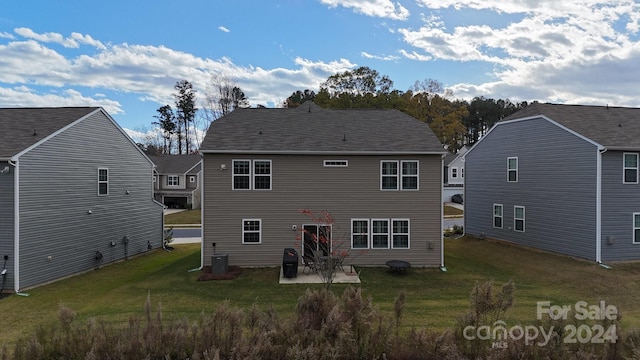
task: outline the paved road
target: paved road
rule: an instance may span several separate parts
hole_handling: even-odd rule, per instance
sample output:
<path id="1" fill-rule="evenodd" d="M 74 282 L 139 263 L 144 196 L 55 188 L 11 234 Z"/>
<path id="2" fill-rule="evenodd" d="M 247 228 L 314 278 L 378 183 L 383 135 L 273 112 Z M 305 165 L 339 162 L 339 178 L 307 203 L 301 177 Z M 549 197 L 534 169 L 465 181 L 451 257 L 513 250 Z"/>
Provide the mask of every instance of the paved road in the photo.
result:
<path id="1" fill-rule="evenodd" d="M 464 227 L 464 218 L 460 217 L 461 218 L 445 218 L 443 221 L 443 227 L 444 229 L 451 228 L 455 225 Z"/>

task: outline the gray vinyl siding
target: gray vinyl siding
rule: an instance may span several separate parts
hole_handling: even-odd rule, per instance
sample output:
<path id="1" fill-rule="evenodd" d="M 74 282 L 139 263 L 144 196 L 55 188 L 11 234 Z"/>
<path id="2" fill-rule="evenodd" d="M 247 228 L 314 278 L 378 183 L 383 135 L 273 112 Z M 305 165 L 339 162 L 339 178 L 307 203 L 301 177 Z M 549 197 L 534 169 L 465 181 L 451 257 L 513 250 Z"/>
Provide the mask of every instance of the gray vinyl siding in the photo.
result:
<path id="1" fill-rule="evenodd" d="M 475 236 L 484 235 L 489 238 L 512 242 L 526 246 L 588 259 L 596 259 L 596 209 L 597 163 L 598 151 L 595 145 L 542 118 L 499 124 L 466 155 L 465 168 L 465 232 Z M 525 206 L 525 232 L 514 232 L 514 206 Z M 518 183 L 507 182 L 507 157 L 518 157 Z M 493 228 L 493 204 L 503 204 L 503 229 Z"/>
<path id="2" fill-rule="evenodd" d="M 440 155 L 418 156 L 414 155 L 389 157 L 373 156 L 265 155 L 234 155 L 204 154 L 203 212 L 204 218 L 203 239 L 204 265 L 211 265 L 212 243 L 216 242 L 216 253 L 228 253 L 230 265 L 249 266 L 281 266 L 284 248 L 291 247 L 301 252 L 300 242 L 296 240 L 303 224 L 313 224 L 312 220 L 301 214 L 299 210 L 307 208 L 315 212 L 329 211 L 335 219 L 333 231 L 334 250 L 350 249 L 351 219 L 357 218 L 376 219 L 410 219 L 410 249 L 370 249 L 362 255 L 357 249 L 352 251 L 348 261 L 353 264 L 382 265 L 388 260 L 395 259 L 407 260 L 415 266 L 439 266 L 441 261 L 442 215 L 441 195 L 442 179 L 442 163 Z M 260 159 L 272 161 L 272 191 L 246 190 L 232 190 L 233 159 Z M 380 162 L 384 160 L 419 160 L 419 191 L 380 191 Z M 262 244 L 242 244 L 242 219 L 262 219 Z M 323 160 L 348 160 L 348 167 L 323 167 Z M 291 230 L 293 225 L 297 225 L 298 231 Z M 226 165 L 226 170 L 221 170 L 221 164 Z M 428 242 L 432 243 L 432 249 L 428 249 Z"/>
<path id="3" fill-rule="evenodd" d="M 98 264 L 95 258 L 97 250 L 103 254 L 103 264 L 114 261 L 146 251 L 148 241 L 154 249 L 162 245 L 162 206 L 152 201 L 152 165 L 118 129 L 114 124 L 101 113 L 96 113 L 28 152 L 19 158 L 20 188 L 20 288 L 23 289 L 96 268 Z M 108 168 L 109 194 L 105 196 L 98 196 L 98 168 Z M 124 235 L 130 239 L 127 247 L 124 243 Z"/>
<path id="4" fill-rule="evenodd" d="M 0 162 L 0 170 L 5 168 L 5 166 L 9 166 L 9 173 L 0 174 L 0 261 L 0 265 L 4 265 L 4 255 L 10 256 L 7 262 L 7 274 L 4 290 L 13 290 L 14 262 L 14 218 L 13 214 L 14 208 L 14 168 L 6 162 Z"/>
<path id="5" fill-rule="evenodd" d="M 640 244 L 633 244 L 633 212 L 640 213 L 640 184 L 623 184 L 623 151 L 607 151 L 603 155 L 602 198 L 602 261 L 636 260 L 640 259 Z"/>

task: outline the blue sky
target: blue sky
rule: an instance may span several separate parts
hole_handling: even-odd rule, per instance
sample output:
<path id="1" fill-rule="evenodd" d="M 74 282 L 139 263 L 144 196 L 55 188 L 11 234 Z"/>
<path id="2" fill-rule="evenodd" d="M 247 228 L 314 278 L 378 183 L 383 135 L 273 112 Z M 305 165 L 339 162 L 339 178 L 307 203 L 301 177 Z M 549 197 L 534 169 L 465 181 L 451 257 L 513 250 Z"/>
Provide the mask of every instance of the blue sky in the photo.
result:
<path id="1" fill-rule="evenodd" d="M 599 1 L 509 0 L 269 0 L 224 1 L 220 0 L 175 1 L 0 0 L 0 106 L 103 106 L 119 124 L 133 134 L 149 130 L 157 109 L 164 104 L 173 104 L 173 85 L 182 78 L 192 82 L 200 99 L 204 98 L 213 75 L 229 77 L 243 89 L 252 105 L 279 106 L 294 90 L 317 89 L 331 75 L 361 66 L 368 66 L 391 78 L 396 89 L 407 90 L 417 81 L 431 78 L 440 81 L 460 100 L 480 96 L 525 101 L 626 106 L 640 106 L 640 4 L 627 0 Z"/>

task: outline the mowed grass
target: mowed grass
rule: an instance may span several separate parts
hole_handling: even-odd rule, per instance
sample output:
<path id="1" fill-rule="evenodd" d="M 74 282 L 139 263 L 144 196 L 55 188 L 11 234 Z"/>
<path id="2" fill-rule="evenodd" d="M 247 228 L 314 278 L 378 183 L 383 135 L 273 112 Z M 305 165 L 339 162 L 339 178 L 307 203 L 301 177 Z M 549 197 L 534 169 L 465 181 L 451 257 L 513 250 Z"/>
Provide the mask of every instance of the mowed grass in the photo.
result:
<path id="1" fill-rule="evenodd" d="M 503 320 L 510 324 L 534 324 L 536 319 L 536 301 L 547 301 L 559 305 L 571 305 L 580 300 L 596 305 L 600 299 L 617 307 L 622 316 L 622 328 L 640 327 L 640 309 L 637 298 L 640 293 L 640 263 L 619 264 L 608 270 L 593 263 L 493 242 L 464 238 L 445 240 L 445 255 L 446 273 L 438 269 L 412 268 L 404 275 L 393 275 L 384 268 L 359 268 L 363 291 L 383 313 L 393 316 L 393 301 L 402 290 L 406 296 L 403 329 L 415 327 L 433 330 L 441 330 L 454 327 L 457 318 L 468 310 L 470 291 L 476 282 L 495 281 L 497 293 L 501 284 L 513 279 L 516 287 L 514 307 L 507 312 Z M 213 312 L 217 305 L 227 300 L 233 307 L 248 308 L 254 303 L 264 310 L 272 308 L 283 318 L 294 316 L 297 299 L 309 288 L 320 289 L 322 285 L 278 285 L 279 268 L 244 269 L 242 274 L 235 280 L 197 282 L 199 271 L 188 271 L 200 266 L 200 246 L 196 244 L 176 245 L 174 252 L 155 250 L 144 255 L 71 278 L 30 290 L 28 297 L 13 295 L 0 300 L 0 343 L 11 344 L 19 337 L 32 333 L 37 326 L 57 321 L 58 305 L 63 304 L 77 311 L 76 321 L 84 322 L 90 317 L 116 324 L 127 322 L 132 315 L 141 316 L 148 295 L 155 310 L 162 309 L 163 319 L 197 318 L 200 314 Z M 340 294 L 346 285 L 335 284 L 332 289 Z"/>
<path id="2" fill-rule="evenodd" d="M 179 224 L 177 225 L 192 224 L 201 224 L 201 216 L 200 209 L 194 209 L 192 210 L 187 210 L 171 214 L 165 215 L 164 220 L 165 218 L 165 225 L 174 225 Z"/>

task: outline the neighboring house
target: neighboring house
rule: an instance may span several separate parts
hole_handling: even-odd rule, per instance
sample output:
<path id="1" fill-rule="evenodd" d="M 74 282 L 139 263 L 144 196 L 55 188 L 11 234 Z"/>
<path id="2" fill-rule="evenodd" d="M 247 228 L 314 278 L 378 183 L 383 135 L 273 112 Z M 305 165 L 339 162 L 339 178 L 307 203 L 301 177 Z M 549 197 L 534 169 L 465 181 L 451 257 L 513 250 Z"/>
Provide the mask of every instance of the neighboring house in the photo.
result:
<path id="1" fill-rule="evenodd" d="M 534 103 L 498 123 L 465 154 L 465 230 L 468 234 L 512 242 L 531 247 L 601 262 L 640 259 L 640 183 L 639 179 L 640 133 L 640 109 L 598 106 L 558 105 Z"/>
<path id="2" fill-rule="evenodd" d="M 201 165 L 201 156 L 198 154 L 191 154 L 187 155 L 171 155 L 149 156 L 156 166 L 153 179 L 154 187 L 154 198 L 168 207 L 173 208 L 192 208 L 196 209 L 200 208 L 200 189 Z"/>
<path id="3" fill-rule="evenodd" d="M 200 150 L 203 155 L 203 266 L 210 265 L 213 252 L 227 254 L 229 264 L 244 266 L 274 266 L 282 264 L 284 248 L 296 248 L 300 255 L 307 255 L 308 250 L 299 240 L 302 230 L 315 236 L 329 224 L 316 224 L 299 210 L 308 209 L 317 214 L 326 209 L 334 218 L 330 251 L 352 251 L 347 263 L 369 265 L 384 265 L 387 260 L 397 259 L 409 261 L 414 266 L 443 267 L 442 216 L 442 158 L 446 152 L 427 124 L 396 110 L 327 110 L 309 102 L 292 109 L 238 109 L 211 124 Z"/>
<path id="4" fill-rule="evenodd" d="M 162 245 L 163 225 L 163 206 L 153 200 L 151 177 L 153 173 L 153 164 L 105 111 L 97 107 L 75 107 L 71 108 L 0 108 L 0 205 L 0 258 L 8 256 L 5 290 L 12 289 L 16 292 L 96 268 L 103 264 L 128 257 Z"/>
<path id="5" fill-rule="evenodd" d="M 455 154 L 449 152 L 444 159 L 444 172 L 443 197 L 444 201 L 451 201 L 451 197 L 456 194 L 464 194 L 464 155 L 468 149 L 465 145 Z"/>

